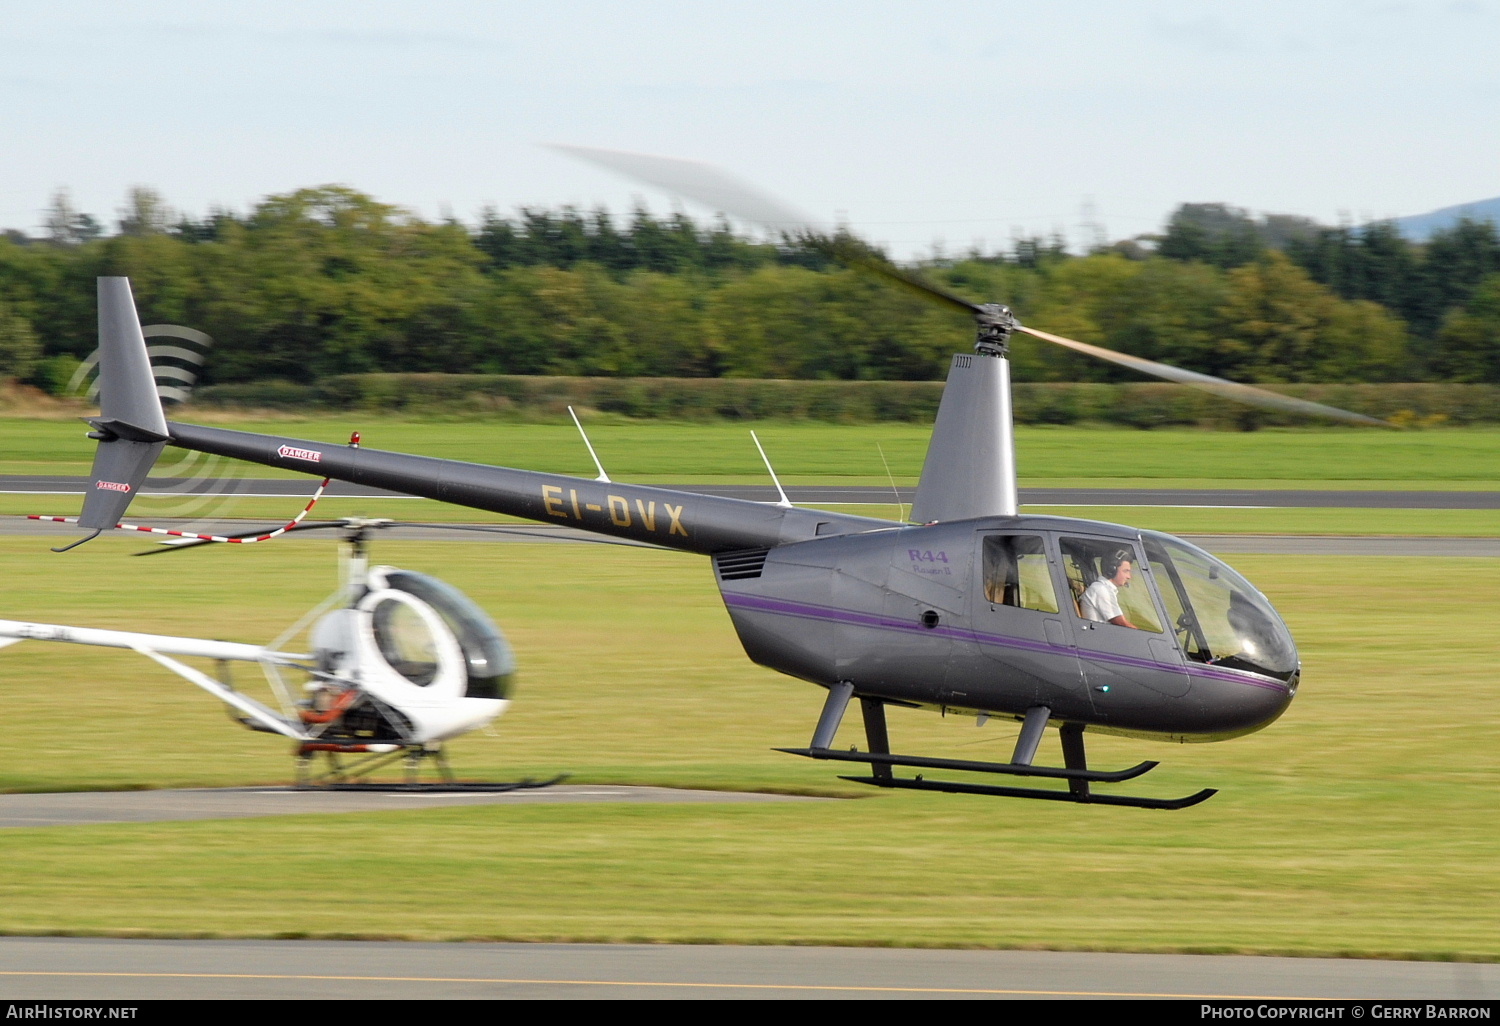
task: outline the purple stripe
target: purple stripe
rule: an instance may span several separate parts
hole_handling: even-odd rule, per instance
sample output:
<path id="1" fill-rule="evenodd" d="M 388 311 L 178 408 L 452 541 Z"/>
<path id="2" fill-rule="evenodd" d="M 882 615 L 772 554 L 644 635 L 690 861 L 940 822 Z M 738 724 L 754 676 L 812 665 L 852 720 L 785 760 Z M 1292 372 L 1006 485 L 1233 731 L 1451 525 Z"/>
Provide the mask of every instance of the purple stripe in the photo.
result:
<path id="1" fill-rule="evenodd" d="M 1170 667 L 1154 661 L 1128 656 L 1084 650 L 964 628 L 942 627 L 927 628 L 922 625 L 839 608 L 724 592 L 725 605 L 776 614 L 911 633 L 931 634 L 951 639 L 971 641 L 977 644 L 1048 654 L 1072 654 L 1080 658 L 1135 668 L 1158 670 L 1176 669 L 1194 677 L 1248 685 L 1285 693 L 1291 691 L 1288 686 L 1244 672 L 1187 662 L 1177 667 Z"/>

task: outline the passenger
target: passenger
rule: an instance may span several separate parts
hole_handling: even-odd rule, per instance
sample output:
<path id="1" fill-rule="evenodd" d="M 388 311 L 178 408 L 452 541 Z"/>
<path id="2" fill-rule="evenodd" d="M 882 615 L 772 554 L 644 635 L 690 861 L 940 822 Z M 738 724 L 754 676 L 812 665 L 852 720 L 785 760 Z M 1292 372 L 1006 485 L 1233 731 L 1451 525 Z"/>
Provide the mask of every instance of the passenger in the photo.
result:
<path id="1" fill-rule="evenodd" d="M 1099 622 L 1106 622 L 1139 630 L 1123 613 L 1118 593 L 1121 588 L 1128 587 L 1133 575 L 1132 563 L 1127 552 L 1121 551 L 1104 560 L 1102 570 L 1107 576 L 1091 583 L 1081 597 L 1079 604 L 1083 618 Z"/>

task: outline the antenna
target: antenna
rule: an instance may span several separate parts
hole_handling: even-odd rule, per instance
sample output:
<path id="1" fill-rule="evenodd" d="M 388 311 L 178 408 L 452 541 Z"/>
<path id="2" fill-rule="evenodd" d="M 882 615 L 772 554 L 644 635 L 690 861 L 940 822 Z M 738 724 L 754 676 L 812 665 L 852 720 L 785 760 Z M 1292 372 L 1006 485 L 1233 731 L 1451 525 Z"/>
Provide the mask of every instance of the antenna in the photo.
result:
<path id="1" fill-rule="evenodd" d="M 877 448 L 880 454 L 899 509 L 900 519 L 903 523 L 907 520 L 905 503 L 902 501 L 882 445 L 877 440 Z"/>
<path id="2" fill-rule="evenodd" d="M 599 460 L 595 451 L 572 406 L 567 406 L 568 411 L 581 435 L 585 445 L 598 470 L 598 475 L 594 480 L 606 483 L 612 483 Z"/>
<path id="3" fill-rule="evenodd" d="M 780 496 L 779 501 L 775 504 L 782 508 L 792 508 L 793 504 L 788 498 L 754 430 L 752 429 L 750 433 L 755 444 L 767 468 Z"/>

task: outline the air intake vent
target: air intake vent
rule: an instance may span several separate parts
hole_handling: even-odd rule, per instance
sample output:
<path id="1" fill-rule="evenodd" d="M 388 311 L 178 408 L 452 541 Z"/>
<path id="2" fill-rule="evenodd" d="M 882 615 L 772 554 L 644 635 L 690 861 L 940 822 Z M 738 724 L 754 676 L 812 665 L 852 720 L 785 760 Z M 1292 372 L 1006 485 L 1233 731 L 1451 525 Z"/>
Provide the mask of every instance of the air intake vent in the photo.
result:
<path id="1" fill-rule="evenodd" d="M 967 368 L 972 365 L 973 356 L 968 355 L 955 355 L 954 360 L 955 367 Z"/>
<path id="2" fill-rule="evenodd" d="M 752 579 L 761 577 L 769 549 L 758 549 L 720 554 L 714 558 L 721 579 L 726 580 Z"/>

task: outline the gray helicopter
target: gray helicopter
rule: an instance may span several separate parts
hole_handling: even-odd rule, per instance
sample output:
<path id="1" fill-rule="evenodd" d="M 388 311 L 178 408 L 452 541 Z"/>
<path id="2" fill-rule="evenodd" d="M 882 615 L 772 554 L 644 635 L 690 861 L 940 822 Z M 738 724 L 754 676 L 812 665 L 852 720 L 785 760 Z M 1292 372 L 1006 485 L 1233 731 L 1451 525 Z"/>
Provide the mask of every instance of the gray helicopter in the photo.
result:
<path id="1" fill-rule="evenodd" d="M 1217 792 L 1211 788 L 1174 800 L 1095 792 L 1093 785 L 1129 781 L 1158 765 L 1150 761 L 1119 771 L 1089 770 L 1083 745 L 1086 731 L 1178 742 L 1218 741 L 1260 730 L 1282 715 L 1299 688 L 1300 664 L 1293 637 L 1266 597 L 1234 569 L 1193 545 L 1165 534 L 1102 522 L 1020 513 L 1016 488 L 1008 351 L 1017 332 L 1254 404 L 1358 423 L 1380 421 L 1087 345 L 1023 326 L 1004 305 L 972 303 L 887 262 L 849 237 L 819 231 L 710 167 L 672 159 L 574 149 L 580 156 L 761 224 L 774 224 L 855 267 L 973 315 L 979 330 L 973 351 L 953 358 L 908 523 L 685 492 L 169 422 L 159 401 L 127 278 L 99 278 L 101 411 L 89 436 L 99 442 L 79 526 L 94 532 L 61 552 L 116 526 L 157 458 L 168 445 L 709 556 L 732 622 L 750 659 L 828 691 L 809 745 L 782 752 L 868 766 L 868 775 L 844 778 L 876 786 L 1163 809 L 1191 807 Z M 1011 761 L 996 763 L 894 754 L 887 735 L 887 704 L 1022 723 Z M 1001 786 L 896 775 L 900 767 L 1058 780 L 1054 788 Z M 832 741 L 850 702 L 857 697 L 864 720 L 866 750 L 835 750 Z M 1049 725 L 1059 728 L 1064 766 L 1036 765 L 1037 749 Z"/>

